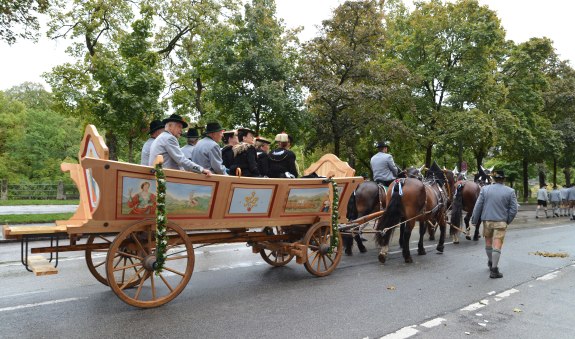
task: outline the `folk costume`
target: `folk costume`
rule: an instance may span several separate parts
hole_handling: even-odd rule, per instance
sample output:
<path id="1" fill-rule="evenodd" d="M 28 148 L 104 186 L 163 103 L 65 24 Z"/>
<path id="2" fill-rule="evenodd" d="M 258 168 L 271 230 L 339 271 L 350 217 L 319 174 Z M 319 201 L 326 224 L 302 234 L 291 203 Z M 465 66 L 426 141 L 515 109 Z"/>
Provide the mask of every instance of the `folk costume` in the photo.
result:
<path id="1" fill-rule="evenodd" d="M 396 178 L 398 174 L 397 167 L 395 164 L 391 155 L 383 151 L 384 148 L 388 148 L 387 144 L 383 142 L 379 142 L 376 146 L 378 149 L 380 151 L 371 158 L 370 163 L 373 173 L 373 178 L 375 182 L 381 183 L 385 186 L 389 186 L 392 181 Z"/>
<path id="2" fill-rule="evenodd" d="M 262 149 L 256 148 L 257 154 L 257 164 L 260 175 L 265 176 L 269 176 L 269 154 Z M 257 139 L 256 137 L 256 142 L 268 144 L 268 145 L 272 143 L 268 140 L 264 138 L 258 137 Z"/>
<path id="3" fill-rule="evenodd" d="M 233 175 L 236 173 L 236 169 L 239 168 L 241 169 L 241 175 L 248 177 L 259 177 L 260 175 L 257 162 L 257 152 L 254 145 L 242 142 L 232 147 L 234 157 L 233 159 L 233 163 L 230 168 L 230 174 Z"/>
<path id="4" fill-rule="evenodd" d="M 195 144 L 191 144 L 188 142 L 189 143 L 181 148 L 181 149 L 184 154 L 186 158 L 191 159 L 193 150 L 195 148 Z M 190 128 L 187 132 L 186 136 L 188 140 L 191 139 L 196 139 L 196 141 L 199 137 L 199 134 L 196 128 Z"/>
<path id="5" fill-rule="evenodd" d="M 164 131 L 152 143 L 148 165 L 153 167 L 153 163 L 158 154 L 163 156 L 163 167 L 167 169 L 184 170 L 198 173 L 202 173 L 204 169 L 203 167 L 187 158 L 181 150 L 178 142 L 175 136 L 168 131 Z M 172 121 L 178 122 L 182 124 L 183 128 L 185 128 L 189 125 L 178 115 L 174 114 L 162 122 L 166 123 Z"/>
<path id="6" fill-rule="evenodd" d="M 221 149 L 217 142 L 213 140 L 210 136 L 206 136 L 197 143 L 192 154 L 192 161 L 212 171 L 213 173 L 226 175 L 227 173 L 224 164 L 223 166 Z M 223 130 L 219 123 L 208 123 L 205 132 L 207 134 L 221 131 Z"/>
<path id="7" fill-rule="evenodd" d="M 154 142 L 155 138 L 151 136 L 153 134 L 160 129 L 164 128 L 164 123 L 161 122 L 163 121 L 157 120 L 153 120 L 150 124 L 149 129 L 149 133 L 150 137 L 144 144 L 141 153 L 141 159 L 140 164 L 143 165 L 148 166 L 149 164 L 150 152 L 152 143 Z"/>
<path id="8" fill-rule="evenodd" d="M 298 178 L 298 173 L 296 165 L 296 158 L 295 154 L 291 150 L 284 148 L 280 147 L 269 153 L 269 169 L 268 176 L 271 178 L 282 178 L 291 177 Z M 289 139 L 287 134 L 283 133 L 276 136 L 276 141 L 283 143 L 287 143 Z"/>

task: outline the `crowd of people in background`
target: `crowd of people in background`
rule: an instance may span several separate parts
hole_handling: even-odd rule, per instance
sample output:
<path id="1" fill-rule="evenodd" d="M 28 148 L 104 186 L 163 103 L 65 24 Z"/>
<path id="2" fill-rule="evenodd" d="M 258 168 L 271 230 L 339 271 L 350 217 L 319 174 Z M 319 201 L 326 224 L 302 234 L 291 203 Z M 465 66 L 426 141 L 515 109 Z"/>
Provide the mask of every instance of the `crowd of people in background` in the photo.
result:
<path id="1" fill-rule="evenodd" d="M 204 129 L 202 138 L 197 128 L 190 127 L 185 134 L 187 141 L 186 145 L 180 147 L 178 139 L 183 135 L 183 130 L 189 126 L 181 116 L 173 114 L 162 121 L 156 119 L 150 123 L 149 132 L 150 137 L 143 146 L 140 163 L 144 165 L 153 166 L 157 156 L 162 155 L 164 168 L 191 171 L 209 176 L 213 174 L 228 175 L 236 175 L 249 177 L 294 178 L 299 177 L 295 153 L 290 150 L 293 141 L 293 137 L 283 132 L 275 135 L 276 149 L 270 150 L 272 142 L 262 136 L 256 136 L 256 132 L 249 128 L 239 128 L 232 130 L 226 130 L 217 122 L 208 122 Z"/>
<path id="2" fill-rule="evenodd" d="M 541 184 L 537 194 L 537 201 L 536 218 L 539 218 L 540 209 L 543 209 L 546 218 L 555 217 L 570 217 L 571 220 L 575 220 L 575 185 L 571 184 L 570 186 L 559 189 L 555 184 L 550 192 L 548 190 L 546 184 Z M 550 204 L 550 209 L 548 214 L 548 204 Z"/>

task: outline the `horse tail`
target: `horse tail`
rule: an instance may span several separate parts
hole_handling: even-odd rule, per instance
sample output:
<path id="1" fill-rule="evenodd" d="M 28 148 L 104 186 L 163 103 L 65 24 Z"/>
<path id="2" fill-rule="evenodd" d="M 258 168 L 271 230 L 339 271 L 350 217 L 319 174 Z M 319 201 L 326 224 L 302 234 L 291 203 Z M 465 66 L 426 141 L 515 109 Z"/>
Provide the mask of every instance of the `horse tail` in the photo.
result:
<path id="1" fill-rule="evenodd" d="M 461 226 L 461 222 L 463 206 L 463 200 L 462 195 L 463 185 L 459 184 L 458 184 L 455 191 L 455 195 L 453 201 L 451 216 L 451 223 L 455 226 L 459 227 Z"/>
<path id="2" fill-rule="evenodd" d="M 384 213 L 377 226 L 377 230 L 381 231 L 385 229 L 396 225 L 400 223 L 402 219 L 403 215 L 402 200 L 402 196 L 399 191 L 400 184 L 396 183 L 393 188 L 390 201 L 386 208 Z M 384 246 L 384 236 L 382 233 L 378 232 L 375 237 L 376 242 L 381 246 Z"/>
<path id="3" fill-rule="evenodd" d="M 356 202 L 356 193 L 354 190 L 351 195 L 347 205 L 347 209 L 346 218 L 349 220 L 354 220 L 358 218 L 358 212 Z"/>

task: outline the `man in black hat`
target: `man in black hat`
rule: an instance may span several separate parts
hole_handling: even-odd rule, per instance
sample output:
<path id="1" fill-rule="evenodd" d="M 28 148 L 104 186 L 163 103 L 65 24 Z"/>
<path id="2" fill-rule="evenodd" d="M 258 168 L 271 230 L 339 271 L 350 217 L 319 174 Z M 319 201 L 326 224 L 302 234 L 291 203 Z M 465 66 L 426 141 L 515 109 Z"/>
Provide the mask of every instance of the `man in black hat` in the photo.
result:
<path id="1" fill-rule="evenodd" d="M 199 139 L 199 134 L 197 129 L 195 128 L 189 128 L 186 135 L 187 139 L 187 145 L 183 146 L 181 149 L 184 154 L 186 158 L 191 159 L 192 155 L 192 152 Z"/>
<path id="2" fill-rule="evenodd" d="M 505 236 L 507 226 L 514 220 L 518 210 L 518 205 L 514 190 L 508 187 L 503 184 L 505 176 L 503 171 L 493 171 L 492 176 L 496 184 L 485 186 L 481 189 L 480 194 L 474 208 L 471 223 L 476 226 L 480 219 L 483 221 L 483 233 L 485 240 L 486 247 L 485 247 L 488 260 L 488 265 L 490 269 L 490 278 L 502 278 L 503 276 L 498 269 L 498 263 L 501 255 L 501 251 Z"/>
<path id="3" fill-rule="evenodd" d="M 203 173 L 209 176 L 213 173 L 209 170 L 193 162 L 185 156 L 181 150 L 177 139 L 180 137 L 183 128 L 185 128 L 189 125 L 179 115 L 173 114 L 168 118 L 164 119 L 165 129 L 154 141 L 151 146 L 149 166 L 152 166 L 158 154 L 163 156 L 163 167 L 169 169 L 192 171 L 198 173 Z"/>
<path id="4" fill-rule="evenodd" d="M 398 173 L 397 167 L 395 164 L 391 155 L 387 153 L 389 149 L 389 146 L 386 142 L 379 141 L 376 146 L 379 152 L 371 158 L 370 164 L 373 172 L 373 178 L 377 183 L 381 183 L 385 186 L 389 186 L 393 180 L 397 177 Z"/>
<path id="5" fill-rule="evenodd" d="M 222 140 L 224 130 L 218 122 L 211 122 L 206 125 L 205 131 L 206 137 L 202 138 L 195 146 L 192 156 L 192 161 L 208 169 L 217 174 L 227 175 L 226 169 L 223 163 L 222 158 L 221 149 L 218 143 Z"/>
<path id="6" fill-rule="evenodd" d="M 149 129 L 149 133 L 150 137 L 143 146 L 141 153 L 141 160 L 140 164 L 148 167 L 149 163 L 150 152 L 151 146 L 156 137 L 161 134 L 164 130 L 164 124 L 159 120 L 153 120 L 150 124 Z"/>

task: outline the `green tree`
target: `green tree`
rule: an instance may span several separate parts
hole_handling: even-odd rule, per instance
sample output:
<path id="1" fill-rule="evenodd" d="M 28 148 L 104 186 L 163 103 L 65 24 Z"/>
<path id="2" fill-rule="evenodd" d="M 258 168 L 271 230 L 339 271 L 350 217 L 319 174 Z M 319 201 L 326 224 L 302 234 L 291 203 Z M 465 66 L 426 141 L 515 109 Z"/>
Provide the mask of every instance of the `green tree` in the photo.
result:
<path id="1" fill-rule="evenodd" d="M 450 125 L 465 108 L 481 108 L 481 95 L 495 92 L 486 88 L 495 84 L 494 77 L 501 48 L 504 44 L 504 31 L 496 14 L 485 6 L 480 6 L 477 0 L 460 0 L 454 3 L 445 3 L 439 0 L 432 0 L 428 2 L 418 2 L 414 11 L 410 13 L 403 10 L 388 17 L 386 36 L 386 53 L 389 58 L 395 59 L 408 68 L 417 84 L 412 90 L 415 110 L 403 112 L 401 117 L 405 124 L 416 133 L 418 141 L 425 150 L 425 164 L 430 165 L 434 146 L 442 140 Z M 492 111 L 488 109 L 481 110 L 488 114 Z M 482 123 L 481 119 L 475 122 L 477 126 Z M 476 130 L 475 135 L 479 134 L 482 130 Z"/>
<path id="2" fill-rule="evenodd" d="M 375 126 L 376 111 L 380 106 L 379 101 L 384 98 L 385 84 L 389 79 L 387 73 L 382 72 L 381 65 L 377 62 L 383 46 L 383 11 L 379 1 L 347 1 L 335 9 L 332 18 L 322 21 L 321 34 L 304 45 L 302 53 L 302 78 L 304 84 L 309 90 L 308 106 L 312 117 L 313 135 L 310 135 L 311 146 L 328 147 L 339 157 L 344 149 L 347 157 L 354 159 L 354 148 L 358 143 L 360 136 L 366 133 Z"/>
<path id="3" fill-rule="evenodd" d="M 14 44 L 18 38 L 37 40 L 39 28 L 40 26 L 36 15 L 46 13 L 51 5 L 58 6 L 58 0 L 0 0 L 0 40 L 4 40 L 9 44 Z"/>
<path id="4" fill-rule="evenodd" d="M 505 107 L 511 114 L 508 121 L 501 125 L 504 131 L 505 138 L 502 142 L 504 154 L 509 160 L 520 160 L 522 164 L 523 186 L 523 199 L 527 202 L 529 191 L 528 193 L 529 164 L 533 162 L 540 162 L 545 159 L 547 150 L 560 148 L 560 138 L 558 132 L 552 129 L 552 124 L 548 116 L 543 113 L 544 103 L 543 93 L 549 88 L 546 73 L 550 62 L 554 59 L 554 51 L 551 40 L 545 38 L 533 38 L 528 41 L 512 47 L 508 57 L 502 66 L 503 81 L 508 91 L 507 101 Z"/>

